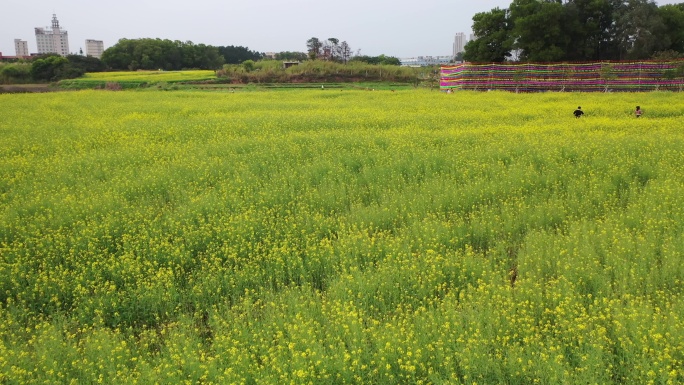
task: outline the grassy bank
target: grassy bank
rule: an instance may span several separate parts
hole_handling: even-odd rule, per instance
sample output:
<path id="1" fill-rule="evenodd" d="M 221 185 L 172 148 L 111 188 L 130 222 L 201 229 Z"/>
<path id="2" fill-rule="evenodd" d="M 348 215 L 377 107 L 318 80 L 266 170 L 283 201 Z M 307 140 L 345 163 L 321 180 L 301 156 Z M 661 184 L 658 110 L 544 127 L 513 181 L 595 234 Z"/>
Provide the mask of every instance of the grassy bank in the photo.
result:
<path id="1" fill-rule="evenodd" d="M 170 90 L 185 89 L 228 89 L 250 85 L 267 88 L 312 88 L 312 85 L 349 88 L 385 89 L 385 85 L 403 88 L 408 86 L 438 88 L 438 76 L 435 68 L 412 68 L 387 65 L 369 65 L 364 63 L 354 62 L 347 64 L 319 61 L 308 61 L 285 69 L 281 61 L 262 61 L 249 65 L 227 65 L 218 71 L 144 71 L 89 73 L 78 79 L 63 80 L 58 83 L 59 87 L 65 89 L 128 89 L 151 88 Z"/>

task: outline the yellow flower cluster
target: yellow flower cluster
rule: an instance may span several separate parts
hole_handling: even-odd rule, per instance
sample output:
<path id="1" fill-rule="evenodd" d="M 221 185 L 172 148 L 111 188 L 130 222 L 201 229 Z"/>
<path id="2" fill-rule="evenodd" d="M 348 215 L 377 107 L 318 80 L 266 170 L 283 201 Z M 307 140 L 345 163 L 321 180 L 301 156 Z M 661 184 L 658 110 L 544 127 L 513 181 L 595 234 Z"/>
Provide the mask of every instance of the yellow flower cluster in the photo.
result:
<path id="1" fill-rule="evenodd" d="M 105 72 L 86 73 L 83 77 L 73 80 L 77 82 L 80 80 L 86 82 L 90 80 L 97 80 L 114 82 L 117 81 L 135 81 L 154 82 L 197 81 L 216 78 L 215 71 L 209 70 L 162 71 L 144 71 L 127 71 Z"/>
<path id="2" fill-rule="evenodd" d="M 325 89 L 222 94 L 193 91 L 163 92 L 80 92 L 0 95 L 0 332 L 0 383 L 43 384 L 88 383 L 273 384 L 388 383 L 451 384 L 675 384 L 684 382 L 684 267 L 684 134 L 681 129 L 684 104 L 679 94 L 528 94 L 409 91 L 334 91 Z M 639 103 L 646 113 L 636 120 L 630 110 Z M 571 112 L 580 103 L 586 115 L 576 120 Z"/>

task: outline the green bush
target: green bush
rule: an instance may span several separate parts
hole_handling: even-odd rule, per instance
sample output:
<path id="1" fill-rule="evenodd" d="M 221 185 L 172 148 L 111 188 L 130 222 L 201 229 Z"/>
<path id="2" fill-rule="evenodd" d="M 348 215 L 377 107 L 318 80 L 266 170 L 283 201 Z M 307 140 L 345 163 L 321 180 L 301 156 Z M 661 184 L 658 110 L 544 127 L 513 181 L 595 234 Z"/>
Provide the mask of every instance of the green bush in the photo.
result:
<path id="1" fill-rule="evenodd" d="M 281 82 L 356 81 L 393 81 L 413 83 L 422 76 L 422 69 L 385 64 L 370 64 L 359 61 L 352 61 L 346 64 L 329 61 L 318 60 L 314 61 L 305 61 L 286 69 L 281 61 L 270 60 L 254 62 L 248 61 L 238 65 L 225 64 L 223 68 L 216 73 L 219 78 L 230 79 L 234 82 L 247 83 Z"/>
<path id="2" fill-rule="evenodd" d="M 30 72 L 33 80 L 41 82 L 47 82 L 58 81 L 64 79 L 75 78 L 83 75 L 86 72 L 82 69 L 71 64 L 68 59 L 57 55 L 49 55 L 33 61 Z"/>
<path id="3" fill-rule="evenodd" d="M 31 76 L 31 65 L 28 63 L 12 63 L 8 64 L 0 64 L 0 82 L 3 84 L 21 84 L 30 83 L 32 79 Z"/>

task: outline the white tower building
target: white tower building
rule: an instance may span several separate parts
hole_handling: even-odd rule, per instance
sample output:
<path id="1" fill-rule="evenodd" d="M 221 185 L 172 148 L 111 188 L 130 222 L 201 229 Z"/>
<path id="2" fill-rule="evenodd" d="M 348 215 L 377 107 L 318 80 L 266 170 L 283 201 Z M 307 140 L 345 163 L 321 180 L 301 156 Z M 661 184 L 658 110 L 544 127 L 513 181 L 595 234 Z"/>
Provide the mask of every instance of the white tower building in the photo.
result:
<path id="1" fill-rule="evenodd" d="M 465 33 L 461 32 L 457 33 L 456 33 L 454 42 L 453 47 L 453 54 L 454 58 L 458 53 L 464 52 L 464 47 L 466 43 L 466 37 Z"/>
<path id="2" fill-rule="evenodd" d="M 104 51 L 104 48 L 103 41 L 100 40 L 86 39 L 86 56 L 90 56 L 100 59 Z"/>
<path id="3" fill-rule="evenodd" d="M 69 55 L 68 35 L 67 31 L 61 29 L 59 23 L 55 14 L 53 14 L 52 24 L 52 28 L 47 27 L 45 28 L 35 28 L 36 41 L 38 46 L 38 54 L 52 53 L 56 53 L 62 56 Z"/>
<path id="4" fill-rule="evenodd" d="M 27 42 L 20 39 L 14 39 L 15 47 L 15 52 L 17 57 L 28 57 L 29 55 L 28 43 Z"/>

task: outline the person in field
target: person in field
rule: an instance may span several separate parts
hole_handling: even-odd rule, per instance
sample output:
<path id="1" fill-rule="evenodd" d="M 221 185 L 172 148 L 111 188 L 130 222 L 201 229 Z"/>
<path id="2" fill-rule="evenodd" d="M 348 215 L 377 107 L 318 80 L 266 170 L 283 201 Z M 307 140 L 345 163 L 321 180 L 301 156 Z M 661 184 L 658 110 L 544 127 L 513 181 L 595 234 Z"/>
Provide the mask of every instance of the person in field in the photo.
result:
<path id="1" fill-rule="evenodd" d="M 639 118 L 643 113 L 643 112 L 640 107 L 641 106 L 636 106 L 635 114 L 636 118 Z"/>
<path id="2" fill-rule="evenodd" d="M 580 118 L 584 113 L 581 109 L 581 106 L 578 106 L 576 110 L 573 113 L 576 118 Z"/>

